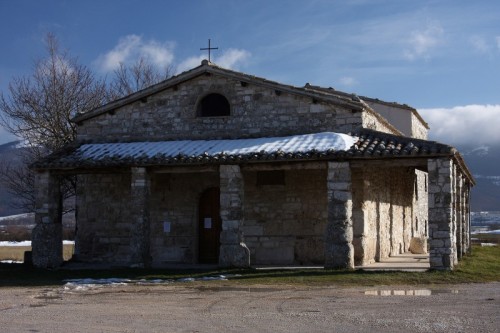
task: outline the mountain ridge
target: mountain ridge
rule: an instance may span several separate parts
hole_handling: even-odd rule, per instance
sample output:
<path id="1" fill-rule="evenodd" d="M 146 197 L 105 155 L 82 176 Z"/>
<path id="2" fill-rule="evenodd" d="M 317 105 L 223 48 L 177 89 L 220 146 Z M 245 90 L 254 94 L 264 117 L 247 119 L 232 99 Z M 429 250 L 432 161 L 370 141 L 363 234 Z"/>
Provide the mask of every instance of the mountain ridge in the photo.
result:
<path id="1" fill-rule="evenodd" d="M 477 145 L 468 144 L 454 146 L 459 150 L 476 181 L 476 186 L 472 189 L 471 198 L 471 210 L 476 212 L 483 211 L 500 211 L 500 144 L 479 144 Z M 0 145 L 0 161 L 15 164 L 21 163 L 21 157 L 20 150 L 25 148 L 20 141 L 13 141 Z M 11 205 L 15 199 L 7 190 L 7 189 L 0 184 L 0 217 L 24 213 L 25 212 L 12 208 Z"/>

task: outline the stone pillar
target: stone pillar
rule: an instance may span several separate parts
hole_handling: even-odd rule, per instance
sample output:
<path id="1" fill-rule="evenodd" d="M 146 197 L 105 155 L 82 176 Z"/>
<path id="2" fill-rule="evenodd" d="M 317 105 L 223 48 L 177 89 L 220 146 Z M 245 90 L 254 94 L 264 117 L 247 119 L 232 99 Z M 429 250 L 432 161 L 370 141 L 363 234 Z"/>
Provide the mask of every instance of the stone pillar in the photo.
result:
<path id="1" fill-rule="evenodd" d="M 239 165 L 221 165 L 219 170 L 220 174 L 220 212 L 222 223 L 222 229 L 220 237 L 221 247 L 220 245 L 219 264 L 222 267 L 250 267 L 250 252 L 244 242 L 242 229 L 244 221 L 244 214 L 243 210 L 244 200 L 244 181 Z"/>
<path id="2" fill-rule="evenodd" d="M 454 268 L 455 256 L 453 243 L 455 238 L 453 224 L 453 201 L 454 197 L 452 191 L 453 183 L 452 174 L 453 162 L 448 158 L 428 159 L 429 192 L 428 190 L 429 219 L 428 222 L 429 228 L 430 250 L 430 265 L 431 269 L 450 270 Z"/>
<path id="3" fill-rule="evenodd" d="M 457 184 L 456 180 L 458 175 L 458 170 L 457 165 L 452 162 L 452 180 L 451 178 L 452 190 L 451 194 L 452 196 L 452 207 L 454 208 L 452 211 L 452 232 L 453 230 L 452 236 L 451 243 L 453 258 L 454 265 L 458 264 L 458 253 L 457 248 L 458 240 L 457 242 L 458 227 L 459 223 L 457 211 L 458 211 L 457 194 L 458 190 L 457 188 Z"/>
<path id="4" fill-rule="evenodd" d="M 34 266 L 40 268 L 54 268 L 58 267 L 63 263 L 62 232 L 62 225 L 61 221 L 62 215 L 62 196 L 61 196 L 59 179 L 48 171 L 37 171 L 35 177 L 35 194 L 36 198 L 35 207 L 35 226 L 32 232 L 32 261 Z"/>
<path id="5" fill-rule="evenodd" d="M 463 175 L 461 175 L 461 206 L 462 228 L 462 248 L 461 246 L 462 256 L 463 256 L 467 254 L 468 246 L 468 231 L 469 233 L 467 222 L 467 188 L 466 177 Z"/>
<path id="6" fill-rule="evenodd" d="M 352 244 L 353 238 L 353 231 L 352 210 L 353 212 L 351 173 L 349 162 L 328 162 L 327 188 L 328 202 L 328 217 L 325 241 L 325 268 L 354 269 L 354 249 Z"/>
<path id="7" fill-rule="evenodd" d="M 151 264 L 150 249 L 150 229 L 149 212 L 150 178 L 147 172 L 146 168 L 131 168 L 131 190 L 130 194 L 131 220 L 132 224 L 131 235 L 131 262 L 134 267 L 149 267 Z"/>
<path id="8" fill-rule="evenodd" d="M 463 250 L 463 221 L 462 214 L 463 216 L 462 197 L 462 175 L 456 169 L 455 176 L 455 203 L 456 225 L 457 230 L 456 235 L 457 260 L 459 260 L 462 258 Z"/>
<path id="9" fill-rule="evenodd" d="M 464 220 L 465 226 L 465 246 L 464 250 L 466 254 L 470 253 L 471 248 L 470 239 L 470 184 L 466 182 L 465 184 L 464 193 L 464 214 L 465 222 Z"/>

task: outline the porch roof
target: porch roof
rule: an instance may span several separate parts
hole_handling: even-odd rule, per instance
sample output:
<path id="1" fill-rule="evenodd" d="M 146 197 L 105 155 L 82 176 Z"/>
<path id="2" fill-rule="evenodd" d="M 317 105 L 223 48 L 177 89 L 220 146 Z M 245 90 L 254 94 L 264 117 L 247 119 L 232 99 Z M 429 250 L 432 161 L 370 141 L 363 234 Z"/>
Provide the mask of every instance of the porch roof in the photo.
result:
<path id="1" fill-rule="evenodd" d="M 448 156 L 456 158 L 466 174 L 470 175 L 458 152 L 453 147 L 432 141 L 422 140 L 394 135 L 366 129 L 361 129 L 349 134 L 327 132 L 279 137 L 211 140 L 188 140 L 145 142 L 77 143 L 39 160 L 30 166 L 34 169 L 82 169 L 112 167 L 212 164 L 259 162 L 317 160 L 385 159 Z"/>
<path id="2" fill-rule="evenodd" d="M 244 159 L 292 159 L 302 157 L 307 158 L 312 154 L 331 155 L 341 151 L 346 151 L 358 141 L 357 137 L 352 135 L 330 132 L 318 133 L 280 137 L 249 138 L 243 139 L 199 140 L 185 140 L 173 141 L 110 143 L 86 143 L 72 147 L 51 155 L 33 164 L 32 168 L 62 168 L 102 166 L 182 164 L 190 164 L 228 162 Z"/>

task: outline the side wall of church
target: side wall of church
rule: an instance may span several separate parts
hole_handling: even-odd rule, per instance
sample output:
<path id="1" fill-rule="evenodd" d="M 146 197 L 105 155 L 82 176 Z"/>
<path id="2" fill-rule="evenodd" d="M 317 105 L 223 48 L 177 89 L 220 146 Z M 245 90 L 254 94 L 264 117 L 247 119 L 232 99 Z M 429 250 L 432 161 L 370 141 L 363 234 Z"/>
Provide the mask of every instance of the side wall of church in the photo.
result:
<path id="1" fill-rule="evenodd" d="M 327 222 L 326 169 L 321 170 L 284 170 L 284 185 L 258 185 L 258 171 L 250 171 L 244 172 L 245 189 L 245 201 L 244 210 L 245 218 L 243 230 L 245 243 L 251 252 L 251 264 L 303 264 L 324 264 L 324 236 Z"/>
<path id="2" fill-rule="evenodd" d="M 367 103 L 377 112 L 399 130 L 405 136 L 421 139 L 427 139 L 428 130 L 425 124 L 416 115 L 413 109 L 393 103 L 387 103 L 379 101 L 369 100 Z"/>
<path id="3" fill-rule="evenodd" d="M 357 111 L 316 100 L 310 97 L 277 91 L 250 83 L 242 85 L 241 81 L 213 75 L 209 76 L 203 75 L 153 95 L 142 101 L 138 101 L 120 108 L 84 121 L 78 126 L 78 140 L 110 141 L 121 140 L 127 141 L 138 140 L 206 139 L 258 137 L 269 136 L 283 136 L 328 131 L 346 133 L 362 126 L 390 133 L 389 128 L 378 120 L 373 114 Z M 230 103 L 230 116 L 212 117 L 197 117 L 196 112 L 197 102 L 209 93 L 218 93 L 224 95 Z"/>
<path id="4" fill-rule="evenodd" d="M 418 215 L 413 207 L 414 198 L 414 185 L 419 177 L 413 169 L 397 168 L 377 168 L 368 166 L 364 168 L 355 168 L 352 173 L 353 193 L 353 229 L 354 237 L 353 242 L 356 265 L 365 265 L 387 257 L 408 251 L 411 239 L 416 233 L 415 215 Z M 418 225 L 418 229 L 423 231 L 421 220 Z"/>
<path id="5" fill-rule="evenodd" d="M 115 263 L 128 263 L 132 261 L 130 248 L 131 244 L 132 222 L 129 217 L 131 212 L 129 208 L 130 196 L 130 174 L 126 173 L 92 174 L 78 176 L 77 201 L 77 226 L 75 254 L 79 260 L 92 262 Z"/>
<path id="6" fill-rule="evenodd" d="M 185 263 L 194 264 L 198 262 L 198 209 L 200 197 L 203 191 L 209 188 L 219 186 L 219 174 L 215 172 L 204 172 L 202 173 L 161 173 L 152 175 L 152 183 L 150 203 L 150 250 L 153 266 L 159 266 L 174 263 Z M 165 229 L 165 223 L 170 224 Z"/>

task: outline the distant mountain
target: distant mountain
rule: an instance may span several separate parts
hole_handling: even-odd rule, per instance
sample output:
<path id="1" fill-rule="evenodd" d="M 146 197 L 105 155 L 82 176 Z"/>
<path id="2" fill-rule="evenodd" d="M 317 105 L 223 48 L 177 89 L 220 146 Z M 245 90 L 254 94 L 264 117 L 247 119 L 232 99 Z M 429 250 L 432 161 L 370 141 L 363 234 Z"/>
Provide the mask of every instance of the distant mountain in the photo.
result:
<path id="1" fill-rule="evenodd" d="M 471 207 L 472 211 L 500 211 L 500 145 L 479 145 L 475 146 L 469 145 L 462 145 L 456 147 L 461 153 L 474 176 L 477 183 L 472 192 L 471 197 Z M 18 140 L 6 144 L 0 145 L 0 162 L 7 162 L 15 165 L 21 163 L 20 150 L 25 149 Z M 24 213 L 17 209 L 13 209 L 10 205 L 14 199 L 0 183 L 0 217 Z"/>
<path id="2" fill-rule="evenodd" d="M 473 175 L 477 183 L 472 192 L 471 205 L 472 211 L 500 211 L 500 145 L 482 145 L 478 146 L 466 145 L 461 146 L 457 146 Z"/>
<path id="3" fill-rule="evenodd" d="M 20 145 L 20 141 L 15 141 L 0 145 L 0 163 L 6 163 L 14 167 L 21 164 L 22 160 L 20 155 L 21 149 L 25 149 Z M 12 208 L 12 204 L 15 199 L 7 190 L 0 182 L 0 216 L 6 216 L 24 213 L 18 209 Z"/>

